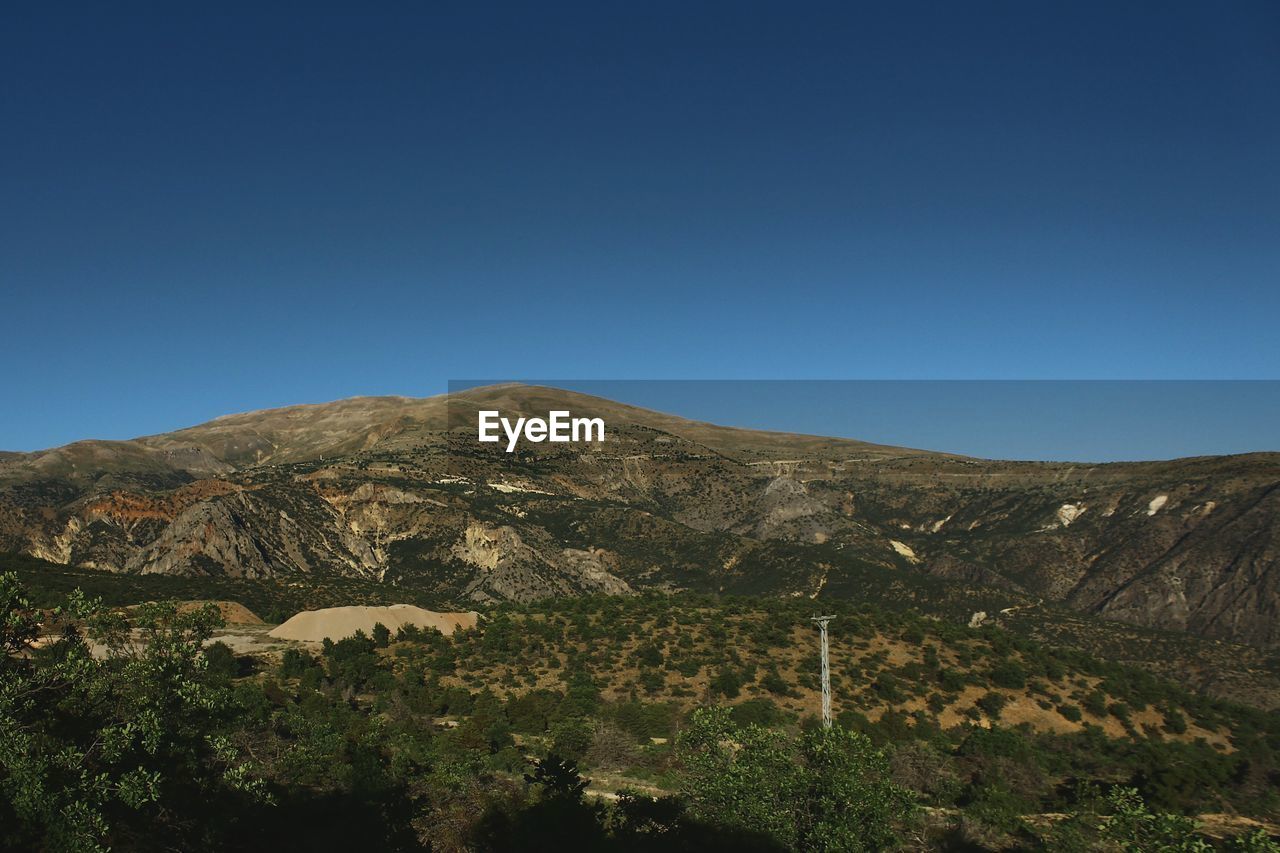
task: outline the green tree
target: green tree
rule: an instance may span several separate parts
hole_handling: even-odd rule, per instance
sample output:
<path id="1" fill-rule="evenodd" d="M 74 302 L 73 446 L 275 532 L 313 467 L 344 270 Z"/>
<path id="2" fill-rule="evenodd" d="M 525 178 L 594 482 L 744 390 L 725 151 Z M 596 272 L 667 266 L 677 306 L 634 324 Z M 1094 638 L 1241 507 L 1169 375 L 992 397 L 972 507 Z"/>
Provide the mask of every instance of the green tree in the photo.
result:
<path id="1" fill-rule="evenodd" d="M 976 704 L 993 720 L 999 719 L 1003 710 L 1007 703 L 1007 699 L 1003 694 L 993 691 L 985 694 L 977 700 Z"/>
<path id="2" fill-rule="evenodd" d="M 581 760 L 591 746 L 593 733 L 590 725 L 585 719 L 577 717 L 570 717 L 558 721 L 551 730 L 552 740 L 552 751 L 558 755 L 575 762 Z"/>
<path id="3" fill-rule="evenodd" d="M 810 730 L 799 737 L 755 725 L 737 727 L 726 708 L 699 709 L 678 742 L 678 751 L 686 772 L 683 792 L 696 816 L 713 824 L 768 836 L 788 848 L 810 850 L 879 850 L 896 844 L 898 826 L 914 810 L 910 795 L 890 782 L 888 762 L 864 735 L 839 728 Z"/>
<path id="4" fill-rule="evenodd" d="M 481 833 L 483 846 L 487 849 L 518 851 L 543 851 L 551 849 L 598 850 L 606 846 L 605 809 L 599 803 L 587 802 L 584 796 L 589 780 L 582 778 L 575 763 L 553 753 L 536 762 L 533 773 L 525 775 L 524 780 L 535 797 L 531 804 L 514 814 L 494 810 L 488 815 Z"/>
<path id="5" fill-rule="evenodd" d="M 795 742 L 782 732 L 757 726 L 736 727 L 733 723 L 728 709 L 716 707 L 696 710 L 689 727 L 681 733 L 678 744 L 679 754 L 685 769 L 683 792 L 697 816 L 713 823 L 762 833 L 789 847 L 796 847 L 798 840 L 794 809 L 802 795 L 803 783 Z"/>
<path id="6" fill-rule="evenodd" d="M 659 667 L 663 665 L 665 658 L 660 648 L 654 643 L 646 643 L 637 650 L 636 659 L 640 666 L 653 667 Z"/>
<path id="7" fill-rule="evenodd" d="M 710 682 L 710 686 L 713 691 L 731 699 L 737 697 L 740 693 L 743 682 L 741 674 L 731 666 L 725 666 L 720 669 Z"/>
<path id="8" fill-rule="evenodd" d="M 70 625 L 58 640 L 45 648 L 33 648 L 37 621 L 13 575 L 0 575 L 0 694 L 0 847 L 21 849 L 96 850 L 112 845 L 135 848 L 143 838 L 148 845 L 188 848 L 208 846 L 220 827 L 214 816 L 218 803 L 245 795 L 262 798 L 265 790 L 249 765 L 239 760 L 228 736 L 234 710 L 232 689 L 212 674 L 202 645 L 221 620 L 216 605 L 181 613 L 174 604 L 145 604 L 130 618 L 105 611 L 76 591 L 55 616 Z M 83 625 L 103 652 L 92 655 Z"/>
<path id="9" fill-rule="evenodd" d="M 800 822 L 802 849 L 837 851 L 881 850 L 897 846 L 898 828 L 914 812 L 914 800 L 908 791 L 891 784 L 888 759 L 864 735 L 834 727 L 807 732 L 803 739 L 803 754 L 806 771 L 807 801 Z"/>
<path id="10" fill-rule="evenodd" d="M 1114 812 L 1102 821 L 1102 833 L 1104 838 L 1127 853 L 1206 853 L 1213 847 L 1197 834 L 1198 822 L 1191 818 L 1176 814 L 1151 811 L 1135 788 L 1117 787 L 1110 792 L 1106 800 Z"/>
<path id="11" fill-rule="evenodd" d="M 1090 714 L 1095 717 L 1102 717 L 1106 715 L 1107 711 L 1106 693 L 1096 689 L 1087 694 L 1083 702 L 1084 709 Z"/>
<path id="12" fill-rule="evenodd" d="M 1280 853 L 1280 845 L 1273 841 L 1264 829 L 1258 828 L 1247 834 L 1233 839 L 1227 844 L 1227 849 L 1231 851 L 1238 851 L 1238 853 Z"/>
<path id="13" fill-rule="evenodd" d="M 774 694 L 783 696 L 790 695 L 792 691 L 790 686 L 781 675 L 774 664 L 766 672 L 761 681 L 761 686 L 766 690 Z"/>
<path id="14" fill-rule="evenodd" d="M 283 652 L 280 669 L 280 675 L 285 678 L 301 677 L 307 670 L 315 665 L 314 658 L 306 652 L 290 648 Z"/>
<path id="15" fill-rule="evenodd" d="M 1025 687 L 1026 681 L 1026 671 L 1018 662 L 1010 660 L 1006 660 L 998 664 L 991 670 L 990 677 L 992 682 L 998 686 L 1013 689 L 1021 689 Z"/>

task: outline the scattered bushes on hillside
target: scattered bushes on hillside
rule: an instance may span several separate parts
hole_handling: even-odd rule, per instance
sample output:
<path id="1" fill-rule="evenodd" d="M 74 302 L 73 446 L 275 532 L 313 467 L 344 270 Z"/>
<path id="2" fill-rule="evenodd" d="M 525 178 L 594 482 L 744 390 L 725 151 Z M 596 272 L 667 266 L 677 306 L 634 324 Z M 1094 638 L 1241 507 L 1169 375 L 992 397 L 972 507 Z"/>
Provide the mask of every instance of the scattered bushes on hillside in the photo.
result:
<path id="1" fill-rule="evenodd" d="M 288 649 L 277 665 L 249 673 L 229 648 L 204 644 L 213 621 L 158 605 L 124 619 L 76 599 L 67 606 L 73 627 L 62 641 L 32 650 L 37 615 L 10 578 L 0 590 L 0 848 L 91 846 L 217 849 L 368 846 L 384 849 L 531 849 L 556 833 L 596 849 L 883 849 L 909 837 L 913 845 L 1016 845 L 1026 849 L 1157 843 L 1162 827 L 1193 828 L 1179 817 L 1209 810 L 1276 815 L 1280 717 L 1185 695 L 1161 681 L 1126 683 L 1120 669 L 1054 655 L 1023 638 L 849 608 L 832 640 L 859 650 L 858 660 L 837 666 L 837 728 L 827 731 L 791 701 L 800 676 L 813 680 L 815 667 L 796 667 L 785 653 L 803 603 L 666 599 L 584 600 L 498 609 L 498 631 L 372 633 L 325 644 L 320 655 Z M 1234 750 L 1164 739 L 1158 731 L 1108 738 L 1100 726 L 1107 717 L 1138 719 L 1141 707 L 1158 708 L 1167 733 L 1215 723 L 1230 733 Z M 1075 734 L 1053 734 L 1000 724 L 1020 674 L 1033 702 L 1086 724 Z M 590 796 L 584 773 L 618 775 L 667 793 L 622 792 L 613 805 Z M 958 816 L 947 827 L 912 823 L 918 803 Z M 116 651 L 100 661 L 86 655 L 82 627 L 96 631 Z M 924 636 L 918 651 L 890 655 L 881 638 L 904 636 Z M 127 640 L 131 620 L 149 633 L 148 651 L 138 655 Z M 964 701 L 969 719 L 944 730 L 938 715 Z M 1029 815 L 1070 812 L 1058 835 Z M 697 691 L 678 692 L 686 665 L 698 676 Z M 1101 792 L 1130 787 L 1139 799 L 1112 800 Z M 1267 850 L 1268 841 L 1254 837 L 1231 849 Z M 962 701 L 969 684 L 995 688 Z M 649 672 L 668 680 L 651 693 Z"/>

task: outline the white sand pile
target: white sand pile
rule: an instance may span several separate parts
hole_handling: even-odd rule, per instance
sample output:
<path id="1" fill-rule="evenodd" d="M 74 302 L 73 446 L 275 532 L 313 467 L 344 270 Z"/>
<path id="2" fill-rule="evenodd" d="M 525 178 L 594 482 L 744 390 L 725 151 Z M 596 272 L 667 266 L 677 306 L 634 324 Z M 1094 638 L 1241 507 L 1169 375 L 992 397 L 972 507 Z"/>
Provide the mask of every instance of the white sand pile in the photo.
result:
<path id="1" fill-rule="evenodd" d="M 321 643 L 326 637 L 335 641 L 355 634 L 358 630 L 370 635 L 376 623 L 382 623 L 394 634 L 402 625 L 411 624 L 423 628 L 435 628 L 447 636 L 459 628 L 466 629 L 476 626 L 478 618 L 477 612 L 436 612 L 410 605 L 400 604 L 388 606 L 347 606 L 300 612 L 269 632 L 272 638 Z"/>

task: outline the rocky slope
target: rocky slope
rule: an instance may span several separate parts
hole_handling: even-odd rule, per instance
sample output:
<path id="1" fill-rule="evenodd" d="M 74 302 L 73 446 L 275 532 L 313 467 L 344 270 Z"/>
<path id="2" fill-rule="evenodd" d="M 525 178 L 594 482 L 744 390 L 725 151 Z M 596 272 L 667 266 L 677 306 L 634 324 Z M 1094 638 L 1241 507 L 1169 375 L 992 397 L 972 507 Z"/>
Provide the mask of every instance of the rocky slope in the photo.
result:
<path id="1" fill-rule="evenodd" d="M 838 439 L 729 429 L 553 389 L 495 385 L 444 398 L 364 398 L 231 416 L 188 429 L 124 442 L 85 441 L 39 453 L 0 455 L 0 548 L 66 564 L 115 572 L 261 577 L 339 574 L 433 587 L 461 602 L 684 588 L 806 596 L 857 596 L 869 570 L 990 585 L 1125 622 L 1274 647 L 1280 644 L 1280 453 L 1101 466 L 987 461 Z M 474 441 L 475 413 L 480 407 L 539 416 L 554 408 L 606 418 L 609 440 L 597 445 L 529 445 L 512 455 Z"/>

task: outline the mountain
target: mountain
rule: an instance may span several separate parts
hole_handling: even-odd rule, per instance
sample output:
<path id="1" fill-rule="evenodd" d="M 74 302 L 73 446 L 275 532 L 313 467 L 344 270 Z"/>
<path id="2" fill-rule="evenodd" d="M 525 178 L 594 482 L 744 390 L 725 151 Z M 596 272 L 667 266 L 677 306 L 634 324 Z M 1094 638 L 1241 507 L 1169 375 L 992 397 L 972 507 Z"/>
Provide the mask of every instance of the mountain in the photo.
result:
<path id="1" fill-rule="evenodd" d="M 848 440 L 716 426 L 553 388 L 503 384 L 432 398 L 370 397 L 227 416 L 199 426 L 128 441 L 84 441 L 36 453 L 0 454 L 0 549 L 105 572 L 292 579 L 342 576 L 427 589 L 457 604 L 656 589 L 840 598 L 865 598 L 870 587 L 912 589 L 920 583 L 1001 589 L 1015 606 L 1043 601 L 1113 620 L 1273 648 L 1280 644 L 1280 453 L 1100 465 L 992 461 Z M 476 411 L 497 408 L 506 416 L 544 416 L 552 408 L 605 419 L 608 439 L 601 444 L 524 444 L 514 453 L 475 441 Z"/>

